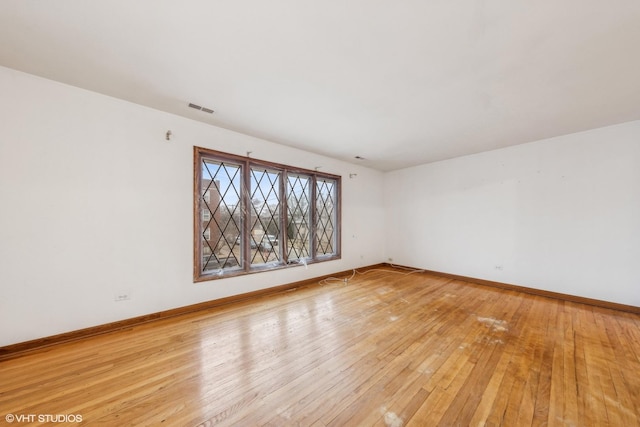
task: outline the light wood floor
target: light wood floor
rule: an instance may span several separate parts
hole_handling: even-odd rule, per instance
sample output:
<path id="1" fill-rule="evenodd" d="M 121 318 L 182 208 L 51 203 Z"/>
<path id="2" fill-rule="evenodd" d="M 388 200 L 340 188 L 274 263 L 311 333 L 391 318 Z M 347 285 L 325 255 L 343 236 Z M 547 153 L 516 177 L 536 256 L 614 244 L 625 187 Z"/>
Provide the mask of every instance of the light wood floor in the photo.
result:
<path id="1" fill-rule="evenodd" d="M 6 414 L 80 414 L 84 424 L 113 426 L 142 425 L 193 426 L 197 425 L 412 426 L 527 426 L 531 425 L 598 426 L 640 426 L 640 316 L 631 314 L 460 282 L 424 273 L 406 274 L 375 271 L 356 275 L 348 282 L 336 281 L 157 322 L 56 347 L 0 363 L 0 426 Z"/>

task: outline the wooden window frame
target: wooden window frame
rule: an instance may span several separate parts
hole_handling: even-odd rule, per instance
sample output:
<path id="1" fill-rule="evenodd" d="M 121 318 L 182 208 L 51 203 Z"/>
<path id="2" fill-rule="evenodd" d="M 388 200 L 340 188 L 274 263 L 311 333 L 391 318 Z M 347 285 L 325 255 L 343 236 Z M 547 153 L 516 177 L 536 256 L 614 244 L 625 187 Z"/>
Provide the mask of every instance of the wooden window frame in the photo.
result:
<path id="1" fill-rule="evenodd" d="M 193 264 L 193 282 L 200 282 L 281 269 L 334 260 L 341 259 L 341 176 L 332 174 L 285 165 L 194 146 L 194 164 L 193 217 L 194 223 L 193 246 L 194 255 Z M 279 189 L 280 207 L 280 251 L 281 259 L 276 262 L 271 262 L 260 265 L 254 265 L 249 262 L 251 249 L 249 223 L 251 214 L 248 209 L 241 209 L 242 225 L 240 234 L 243 265 L 233 269 L 203 270 L 203 228 L 202 165 L 204 160 L 211 160 L 215 162 L 229 162 L 241 167 L 241 182 L 250 182 L 250 170 L 256 167 L 270 169 L 281 173 Z M 287 231 L 288 223 L 286 188 L 285 181 L 289 174 L 299 174 L 311 177 L 309 206 L 311 220 L 309 238 L 311 256 L 303 259 L 288 259 L 287 248 Z M 316 208 L 316 191 L 318 179 L 335 181 L 335 223 L 333 232 L 334 252 L 329 254 L 316 254 L 316 230 L 318 223 Z M 240 203 L 248 206 L 250 195 L 246 186 L 240 189 Z"/>

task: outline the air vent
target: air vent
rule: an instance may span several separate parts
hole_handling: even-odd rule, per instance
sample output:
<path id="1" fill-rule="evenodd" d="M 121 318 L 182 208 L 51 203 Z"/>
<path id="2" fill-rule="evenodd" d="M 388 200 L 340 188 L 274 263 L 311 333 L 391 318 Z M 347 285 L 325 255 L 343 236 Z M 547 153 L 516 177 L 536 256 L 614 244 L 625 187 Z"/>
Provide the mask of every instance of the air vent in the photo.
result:
<path id="1" fill-rule="evenodd" d="M 193 108 L 210 114 L 214 112 L 215 111 L 209 108 L 203 107 L 199 105 L 191 103 L 190 103 L 187 105 L 191 108 Z"/>

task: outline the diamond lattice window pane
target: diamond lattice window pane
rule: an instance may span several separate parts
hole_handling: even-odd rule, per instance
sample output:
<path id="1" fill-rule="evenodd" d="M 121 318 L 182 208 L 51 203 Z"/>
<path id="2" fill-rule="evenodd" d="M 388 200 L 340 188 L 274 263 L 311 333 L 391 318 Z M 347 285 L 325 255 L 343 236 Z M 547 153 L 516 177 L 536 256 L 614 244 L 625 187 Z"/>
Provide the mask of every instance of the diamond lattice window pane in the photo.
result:
<path id="1" fill-rule="evenodd" d="M 280 188 L 281 172 L 260 168 L 252 168 L 250 172 L 251 183 L 250 188 L 251 211 L 250 226 L 251 265 L 255 265 L 281 261 L 282 257 L 279 243 L 281 234 L 280 229 Z"/>
<path id="2" fill-rule="evenodd" d="M 297 175 L 289 174 L 287 178 L 287 188 L 286 192 L 287 202 L 287 256 L 288 260 L 296 260 L 311 257 L 310 234 L 310 184 L 311 180 L 309 176 L 296 174 Z"/>
<path id="3" fill-rule="evenodd" d="M 340 177 L 314 171 L 291 167 L 196 147 L 194 151 L 196 180 L 199 193 L 195 194 L 195 262 L 194 281 L 208 280 L 281 268 L 287 264 L 312 263 L 335 259 L 340 256 L 339 223 Z"/>
<path id="4" fill-rule="evenodd" d="M 241 197 L 242 179 L 241 166 L 236 164 L 207 160 L 203 160 L 201 174 L 202 178 L 201 185 L 202 192 L 200 201 L 202 213 L 202 255 L 201 268 L 203 272 L 212 270 L 241 268 L 242 264 L 241 235 L 242 224 L 241 205 Z"/>
<path id="5" fill-rule="evenodd" d="M 317 217 L 316 228 L 316 236 L 315 247 L 317 255 L 325 255 L 334 254 L 336 251 L 335 243 L 336 239 L 335 233 L 336 217 L 336 181 L 327 179 L 318 179 L 316 187 L 316 213 Z"/>

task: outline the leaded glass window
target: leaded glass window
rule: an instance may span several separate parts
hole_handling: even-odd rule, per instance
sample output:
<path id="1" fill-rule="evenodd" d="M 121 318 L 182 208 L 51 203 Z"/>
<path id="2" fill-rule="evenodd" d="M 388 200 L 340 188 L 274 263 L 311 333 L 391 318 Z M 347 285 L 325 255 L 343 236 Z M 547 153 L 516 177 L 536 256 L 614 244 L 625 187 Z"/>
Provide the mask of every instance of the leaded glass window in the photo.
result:
<path id="1" fill-rule="evenodd" d="M 340 176 L 321 173 L 195 147 L 195 197 L 194 280 L 200 281 L 340 258 Z"/>

